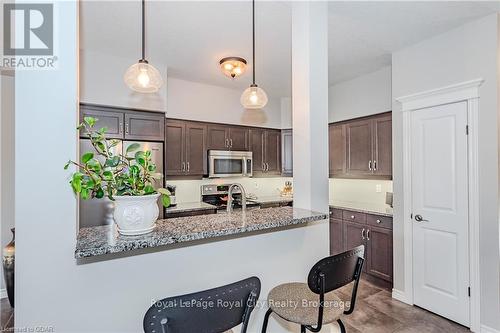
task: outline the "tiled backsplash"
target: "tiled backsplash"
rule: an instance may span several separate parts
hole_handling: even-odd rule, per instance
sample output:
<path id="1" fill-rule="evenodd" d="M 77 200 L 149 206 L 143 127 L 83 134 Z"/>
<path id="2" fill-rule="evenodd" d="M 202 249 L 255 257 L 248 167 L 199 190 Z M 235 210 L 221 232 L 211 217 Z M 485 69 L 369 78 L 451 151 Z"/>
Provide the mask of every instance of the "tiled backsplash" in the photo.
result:
<path id="1" fill-rule="evenodd" d="M 247 192 L 256 194 L 258 196 L 266 196 L 279 195 L 279 189 L 283 188 L 285 181 L 289 180 L 293 182 L 293 178 L 283 177 L 278 177 L 274 178 L 241 178 L 186 180 L 167 181 L 167 184 L 177 185 L 177 202 L 197 202 L 201 200 L 200 186 L 208 184 L 241 183 Z M 329 179 L 329 192 L 330 200 L 359 203 L 385 204 L 385 192 L 392 192 L 392 181 L 380 180 L 335 179 Z M 380 193 L 377 191 L 379 186 Z"/>

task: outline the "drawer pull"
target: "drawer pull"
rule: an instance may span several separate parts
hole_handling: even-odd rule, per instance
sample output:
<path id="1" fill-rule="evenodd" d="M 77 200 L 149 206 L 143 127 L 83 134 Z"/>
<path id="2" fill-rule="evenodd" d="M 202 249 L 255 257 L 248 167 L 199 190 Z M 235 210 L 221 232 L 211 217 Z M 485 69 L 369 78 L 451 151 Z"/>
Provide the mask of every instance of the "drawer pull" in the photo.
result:
<path id="1" fill-rule="evenodd" d="M 362 240 L 365 240 L 365 228 L 363 228 L 361 232 L 361 234 Z"/>
<path id="2" fill-rule="evenodd" d="M 378 218 L 376 221 L 377 224 L 380 224 L 381 222 L 380 218 L 379 220 Z"/>
<path id="3" fill-rule="evenodd" d="M 351 215 L 351 219 L 355 219 L 355 216 L 353 215 Z"/>

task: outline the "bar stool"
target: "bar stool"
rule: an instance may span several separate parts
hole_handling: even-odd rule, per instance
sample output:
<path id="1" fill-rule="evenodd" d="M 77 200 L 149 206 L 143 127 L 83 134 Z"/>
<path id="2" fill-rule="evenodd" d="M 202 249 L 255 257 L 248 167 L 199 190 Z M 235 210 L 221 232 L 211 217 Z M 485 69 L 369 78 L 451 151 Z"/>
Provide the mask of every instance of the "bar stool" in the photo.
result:
<path id="1" fill-rule="evenodd" d="M 260 293 L 261 283 L 257 277 L 252 277 L 231 284 L 199 292 L 162 299 L 150 307 L 144 316 L 143 325 L 144 333 L 185 333 L 189 332 L 206 333 L 219 333 L 226 332 L 242 323 L 241 333 L 246 333 L 250 315 L 254 308 Z"/>
<path id="2" fill-rule="evenodd" d="M 312 332 L 319 332 L 323 325 L 337 321 L 342 333 L 346 332 L 344 324 L 340 318 L 343 314 L 348 315 L 354 311 L 357 290 L 364 260 L 364 244 L 351 250 L 322 259 L 313 266 L 308 276 L 307 284 L 295 282 L 278 285 L 269 292 L 268 303 L 269 308 L 265 316 L 261 333 L 266 333 L 269 317 L 273 312 L 283 319 L 301 325 L 301 333 L 305 333 L 306 329 Z M 354 281 L 349 310 L 344 310 L 344 303 L 331 291 L 333 291 Z"/>

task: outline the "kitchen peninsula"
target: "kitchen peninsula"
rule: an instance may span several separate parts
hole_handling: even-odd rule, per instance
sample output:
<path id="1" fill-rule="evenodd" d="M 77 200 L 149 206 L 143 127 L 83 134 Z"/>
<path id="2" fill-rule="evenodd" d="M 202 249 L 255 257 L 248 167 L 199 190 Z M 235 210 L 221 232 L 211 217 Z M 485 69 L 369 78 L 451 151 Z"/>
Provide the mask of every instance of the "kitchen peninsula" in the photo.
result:
<path id="1" fill-rule="evenodd" d="M 119 235 L 115 229 L 115 225 L 90 227 L 80 229 L 77 240 L 75 258 L 79 259 L 114 253 L 130 251 L 137 249 L 152 248 L 173 244 L 205 239 L 213 239 L 224 236 L 239 235 L 256 231 L 276 231 L 280 228 L 297 225 L 304 225 L 310 222 L 324 220 L 328 218 L 327 214 L 291 207 L 280 207 L 276 208 L 257 209 L 244 212 L 222 213 L 197 216 L 173 218 L 166 220 L 158 220 L 154 231 L 148 234 L 132 237 Z"/>

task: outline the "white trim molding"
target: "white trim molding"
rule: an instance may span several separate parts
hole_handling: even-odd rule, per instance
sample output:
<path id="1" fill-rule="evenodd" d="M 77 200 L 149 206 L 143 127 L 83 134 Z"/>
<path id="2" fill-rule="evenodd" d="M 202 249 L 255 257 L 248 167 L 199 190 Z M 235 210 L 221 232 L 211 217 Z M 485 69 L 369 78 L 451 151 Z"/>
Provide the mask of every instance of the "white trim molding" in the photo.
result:
<path id="1" fill-rule="evenodd" d="M 487 326 L 485 325 L 481 325 L 481 329 L 480 333 L 500 333 L 500 330 L 495 329 Z"/>
<path id="2" fill-rule="evenodd" d="M 472 332 L 500 333 L 480 324 L 480 294 L 479 235 L 479 176 L 478 139 L 479 127 L 478 122 L 480 85 L 484 82 L 482 78 L 419 93 L 396 98 L 402 104 L 403 118 L 403 175 L 404 187 L 403 194 L 404 216 L 404 290 L 393 290 L 392 297 L 413 306 L 413 260 L 412 247 L 413 233 L 411 221 L 412 206 L 411 161 L 411 112 L 416 110 L 440 105 L 466 101 L 469 133 L 468 138 L 468 167 L 469 173 L 468 177 L 469 219 L 469 276 L 471 292 L 470 307 L 470 328 Z"/>

